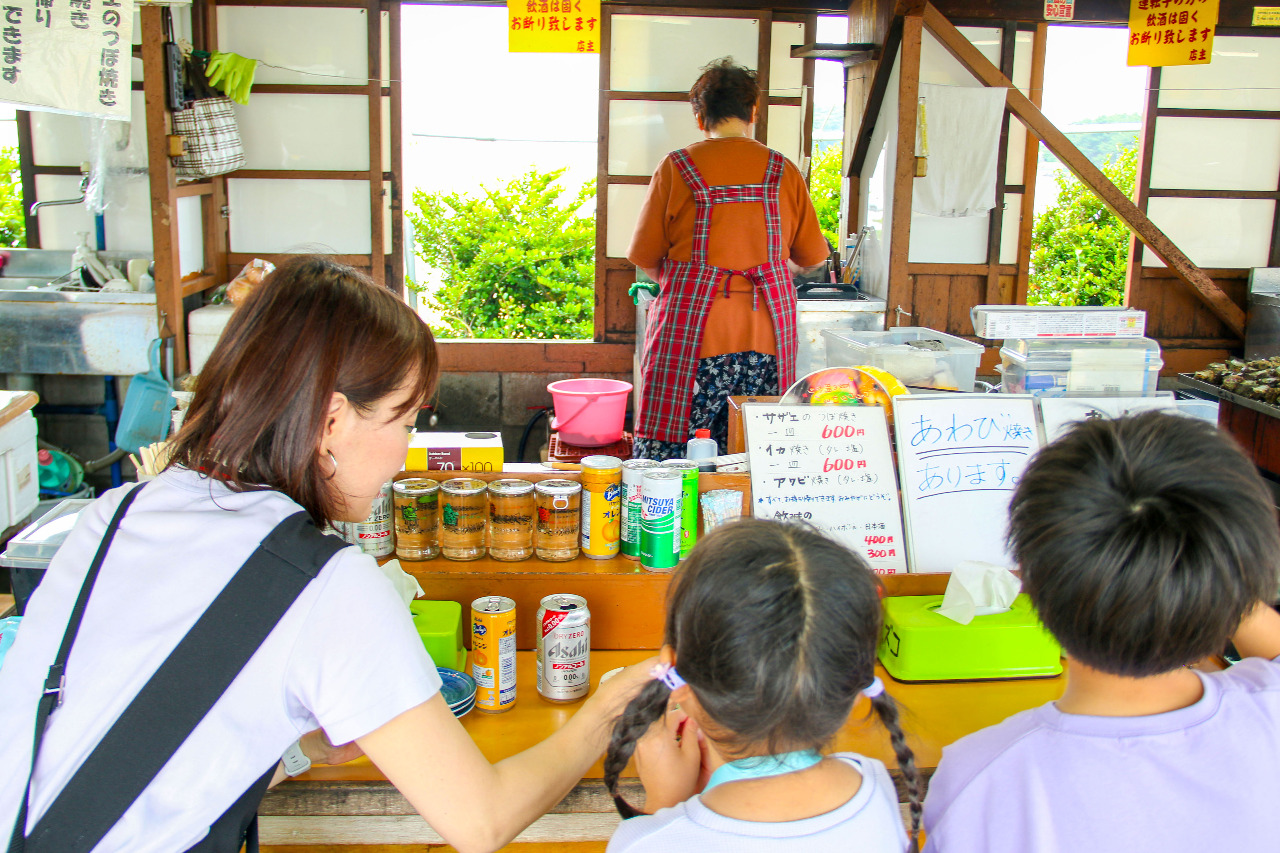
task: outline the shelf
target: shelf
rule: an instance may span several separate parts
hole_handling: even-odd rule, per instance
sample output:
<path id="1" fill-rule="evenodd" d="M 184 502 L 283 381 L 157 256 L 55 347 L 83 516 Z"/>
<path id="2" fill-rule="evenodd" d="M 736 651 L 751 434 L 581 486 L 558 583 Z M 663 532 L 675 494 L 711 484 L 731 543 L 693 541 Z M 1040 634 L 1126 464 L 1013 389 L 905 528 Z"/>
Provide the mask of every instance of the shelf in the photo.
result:
<path id="1" fill-rule="evenodd" d="M 879 57 L 879 50 L 877 45 L 868 43 L 841 44 L 837 43 L 808 43 L 791 47 L 790 58 L 840 60 L 848 64 L 854 64 L 875 59 Z"/>

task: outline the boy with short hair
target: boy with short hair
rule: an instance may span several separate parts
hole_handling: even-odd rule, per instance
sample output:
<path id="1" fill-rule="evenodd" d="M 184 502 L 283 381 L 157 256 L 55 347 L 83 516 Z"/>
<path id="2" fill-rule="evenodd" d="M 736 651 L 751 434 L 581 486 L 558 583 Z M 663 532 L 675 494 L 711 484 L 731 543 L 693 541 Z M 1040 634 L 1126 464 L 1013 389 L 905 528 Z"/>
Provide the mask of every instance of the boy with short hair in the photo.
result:
<path id="1" fill-rule="evenodd" d="M 1011 500 L 1009 545 L 1022 571 L 1023 586 L 1070 661 L 1063 698 L 964 738 L 946 749 L 925 801 L 926 853 L 1062 853 L 1251 851 L 1277 848 L 1274 812 L 1280 804 L 1280 616 L 1271 606 L 1280 588 L 1280 538 L 1273 498 L 1252 464 L 1226 434 L 1203 422 L 1161 413 L 1082 423 L 1034 457 Z M 1229 638 L 1245 660 L 1222 673 L 1201 672 L 1189 666 L 1223 649 Z"/>

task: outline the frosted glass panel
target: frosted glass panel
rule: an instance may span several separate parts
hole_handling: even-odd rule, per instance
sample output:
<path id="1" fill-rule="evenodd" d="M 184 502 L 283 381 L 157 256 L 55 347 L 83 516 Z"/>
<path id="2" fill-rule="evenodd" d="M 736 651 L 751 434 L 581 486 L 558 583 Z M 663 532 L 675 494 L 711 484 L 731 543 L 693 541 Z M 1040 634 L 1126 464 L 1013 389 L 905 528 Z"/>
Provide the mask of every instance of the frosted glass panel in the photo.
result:
<path id="1" fill-rule="evenodd" d="M 1029 91 L 1032 67 L 1033 41 L 1033 32 L 1017 31 L 1015 39 L 1014 58 L 1012 83 L 1030 97 Z M 998 59 L 995 63 L 999 68 Z"/>
<path id="2" fill-rule="evenodd" d="M 1010 114 L 1009 119 L 1005 183 L 1010 184 L 1022 184 L 1026 150 L 1026 128 L 1014 115 Z"/>
<path id="3" fill-rule="evenodd" d="M 80 117 L 33 110 L 30 114 L 31 120 L 33 153 L 36 164 L 44 166 L 78 166 L 89 158 L 89 145 L 87 129 L 88 120 Z"/>
<path id="4" fill-rule="evenodd" d="M 230 208 L 230 251 L 235 252 L 293 252 L 312 247 L 340 254 L 371 254 L 369 187 L 367 182 L 329 180 L 265 180 L 229 179 L 227 183 Z"/>
<path id="5" fill-rule="evenodd" d="M 109 185 L 107 197 L 109 203 L 104 215 L 105 220 L 107 248 L 111 250 L 137 250 L 150 252 L 152 248 L 151 204 L 149 183 L 146 174 L 123 176 L 113 176 Z M 42 226 L 42 239 L 45 233 Z M 53 248 L 46 243 L 46 248 Z"/>
<path id="6" fill-rule="evenodd" d="M 179 242 L 178 250 L 180 269 L 180 275 L 184 276 L 190 273 L 204 271 L 204 260 L 202 198 L 193 196 L 178 198 L 177 203 Z"/>
<path id="7" fill-rule="evenodd" d="M 1280 173 L 1280 121 L 1244 119 L 1205 119 L 1160 117 L 1157 121 L 1151 179 L 1151 187 L 1186 189 L 1252 190 L 1275 191 Z"/>
<path id="8" fill-rule="evenodd" d="M 366 10 L 349 8 L 220 6 L 218 10 L 218 49 L 262 60 L 255 74 L 255 83 L 274 84 L 298 84 L 365 85 L 369 79 L 367 20 Z"/>
<path id="9" fill-rule="evenodd" d="M 989 215 L 966 217 L 935 217 L 912 213 L 908 262 L 919 263 L 960 263 L 977 264 L 986 263 Z"/>
<path id="10" fill-rule="evenodd" d="M 1280 110 L 1280 38 L 1230 37 L 1218 35 L 1214 40 L 1212 62 L 1206 65 L 1170 66 L 1162 70 L 1159 107 L 1173 108 Z"/>
<path id="11" fill-rule="evenodd" d="M 923 35 L 920 77 L 920 82 L 944 85 L 982 86 L 981 82 L 966 70 L 927 29 Z M 983 55 L 998 67 L 1000 52 L 1000 30 L 992 28 L 961 27 L 960 30 Z"/>
<path id="12" fill-rule="evenodd" d="M 648 185 L 630 185 L 618 184 L 609 186 L 607 195 L 608 207 L 608 216 L 606 242 L 606 256 L 614 258 L 625 258 L 648 189 Z"/>
<path id="13" fill-rule="evenodd" d="M 365 96 L 328 95 L 290 95 L 257 94 L 244 106 L 237 105 L 235 109 L 247 159 L 246 169 L 322 169 L 367 170 L 369 166 L 368 122 L 369 102 Z"/>
<path id="14" fill-rule="evenodd" d="M 780 152 L 798 166 L 802 155 L 801 136 L 803 113 L 800 107 L 773 105 L 768 107 L 767 146 Z"/>
<path id="15" fill-rule="evenodd" d="M 769 93 L 774 96 L 789 97 L 800 97 L 803 80 L 804 60 L 791 58 L 790 53 L 792 45 L 802 45 L 804 41 L 804 27 L 802 23 L 774 22 L 772 28 L 770 59 Z"/>
<path id="16" fill-rule="evenodd" d="M 1151 198 L 1148 203 L 1148 216 L 1197 266 L 1209 268 L 1246 268 L 1266 265 L 1276 202 L 1268 200 Z M 1144 251 L 1144 266 L 1163 266 L 1162 262 L 1149 250 Z"/>
<path id="17" fill-rule="evenodd" d="M 609 105 L 609 174 L 651 176 L 663 157 L 672 151 L 686 146 L 703 138 L 697 127 L 688 102 L 614 101 Z"/>
<path id="18" fill-rule="evenodd" d="M 1019 227 L 1021 215 L 1022 194 L 1005 194 L 1005 208 L 1003 214 L 999 260 L 1001 264 L 1017 264 L 1017 256 Z"/>
<path id="19" fill-rule="evenodd" d="M 730 56 L 739 64 L 754 69 L 758 66 L 759 24 L 758 19 L 631 15 L 614 14 L 611 20 L 611 89 L 619 91 L 687 92 L 699 76 L 704 65 L 721 57 Z"/>

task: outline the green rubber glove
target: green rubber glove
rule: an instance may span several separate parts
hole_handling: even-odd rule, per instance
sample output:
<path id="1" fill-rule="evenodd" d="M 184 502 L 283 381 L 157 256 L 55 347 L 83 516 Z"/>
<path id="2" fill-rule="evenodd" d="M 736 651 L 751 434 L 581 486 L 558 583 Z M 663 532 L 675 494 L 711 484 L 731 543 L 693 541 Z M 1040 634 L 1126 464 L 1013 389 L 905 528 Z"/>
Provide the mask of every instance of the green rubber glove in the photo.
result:
<path id="1" fill-rule="evenodd" d="M 659 284 L 647 281 L 637 281 L 629 287 L 628 294 L 632 297 L 634 305 L 639 305 L 640 300 L 638 295 L 641 290 L 649 292 L 651 296 L 656 297 L 659 293 Z"/>
<path id="2" fill-rule="evenodd" d="M 207 63 L 205 71 L 207 80 L 210 85 L 221 89 L 223 81 L 229 69 L 228 59 L 232 55 L 214 51 Z"/>

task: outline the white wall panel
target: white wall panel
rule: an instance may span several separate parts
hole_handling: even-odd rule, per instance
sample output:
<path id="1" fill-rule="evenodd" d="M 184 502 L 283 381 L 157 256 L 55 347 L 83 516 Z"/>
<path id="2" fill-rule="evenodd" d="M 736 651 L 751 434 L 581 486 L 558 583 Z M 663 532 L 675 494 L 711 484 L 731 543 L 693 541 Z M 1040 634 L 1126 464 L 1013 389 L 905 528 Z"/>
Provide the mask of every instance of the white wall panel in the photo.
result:
<path id="1" fill-rule="evenodd" d="M 706 64 L 724 56 L 732 56 L 737 63 L 755 69 L 759 43 L 759 20 L 750 18 L 711 18 L 675 16 L 613 15 L 611 25 L 611 89 L 620 91 L 688 92 Z"/>
<path id="2" fill-rule="evenodd" d="M 227 181 L 230 210 L 230 252 L 288 252 L 310 247 L 339 254 L 369 254 L 371 250 L 369 187 L 367 182 L 327 180 L 277 180 L 231 179 Z"/>
<path id="3" fill-rule="evenodd" d="M 686 146 L 703 138 L 694 118 L 689 104 L 684 101 L 614 101 L 609 105 L 608 172 L 613 175 L 651 175 L 663 157 L 672 151 Z"/>
<path id="4" fill-rule="evenodd" d="M 1160 87 L 1159 106 L 1166 108 L 1280 110 L 1280 38 L 1218 36 L 1214 40 L 1211 64 L 1204 65 L 1170 66 L 1162 70 Z"/>
<path id="5" fill-rule="evenodd" d="M 625 258 L 648 188 L 644 185 L 613 184 L 609 186 L 607 195 L 608 213 L 608 232 L 606 236 L 606 257 Z"/>
<path id="6" fill-rule="evenodd" d="M 365 10 L 348 8 L 221 6 L 217 9 L 219 49 L 258 59 L 267 64 L 258 66 L 254 82 L 268 84 L 318 84 L 359 85 L 367 83 L 369 76 L 367 15 Z"/>
<path id="7" fill-rule="evenodd" d="M 792 45 L 802 45 L 804 41 L 804 27 L 802 23 L 776 22 L 772 23 L 771 36 L 769 93 L 774 96 L 785 97 L 798 97 L 803 83 L 804 59 L 792 59 L 790 53 Z"/>
<path id="8" fill-rule="evenodd" d="M 1157 120 L 1150 186 L 1158 188 L 1274 191 L 1280 178 L 1280 121 L 1247 119 L 1214 119 L 1161 117 Z"/>
<path id="9" fill-rule="evenodd" d="M 247 160 L 245 169 L 308 169 L 367 170 L 369 166 L 369 100 L 363 96 L 296 94 L 257 94 L 246 104 L 235 107 Z"/>
<path id="10" fill-rule="evenodd" d="M 1276 202 L 1268 200 L 1153 198 L 1148 201 L 1148 216 L 1196 265 L 1206 268 L 1247 268 L 1267 265 Z M 1144 266 L 1163 266 L 1162 262 L 1150 251 L 1144 249 Z"/>

